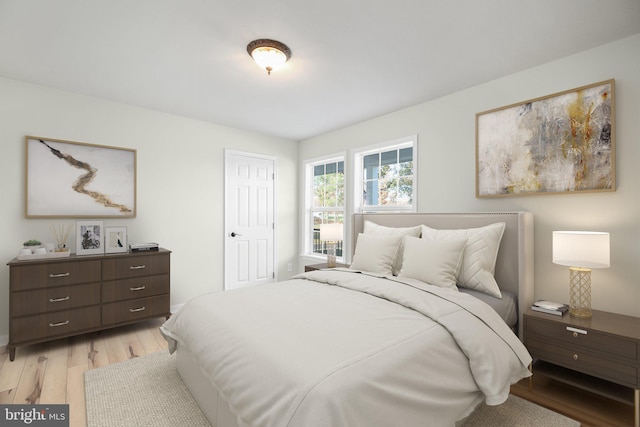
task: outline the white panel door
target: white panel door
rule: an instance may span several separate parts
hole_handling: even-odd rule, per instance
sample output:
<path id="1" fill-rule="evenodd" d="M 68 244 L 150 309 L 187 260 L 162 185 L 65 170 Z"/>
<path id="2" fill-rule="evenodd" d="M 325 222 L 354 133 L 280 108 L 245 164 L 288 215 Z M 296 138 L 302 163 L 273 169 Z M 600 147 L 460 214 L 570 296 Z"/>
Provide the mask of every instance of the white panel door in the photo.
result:
<path id="1" fill-rule="evenodd" d="M 225 290 L 267 283 L 275 281 L 275 212 L 274 193 L 275 171 L 275 159 L 246 153 L 233 152 L 228 150 L 225 155 Z"/>

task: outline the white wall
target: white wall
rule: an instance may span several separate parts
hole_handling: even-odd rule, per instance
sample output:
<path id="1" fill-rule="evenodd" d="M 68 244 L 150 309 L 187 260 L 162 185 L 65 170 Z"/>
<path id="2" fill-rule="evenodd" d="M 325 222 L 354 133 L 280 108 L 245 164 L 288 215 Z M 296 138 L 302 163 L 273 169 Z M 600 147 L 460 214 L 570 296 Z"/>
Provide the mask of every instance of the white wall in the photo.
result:
<path id="1" fill-rule="evenodd" d="M 299 159 L 303 160 L 418 133 L 419 149 L 419 212 L 491 211 L 528 210 L 535 215 L 535 298 L 568 302 L 568 268 L 551 263 L 551 235 L 553 230 L 597 230 L 611 232 L 611 268 L 592 271 L 592 308 L 640 317 L 640 150 L 638 124 L 640 117 L 640 34 L 629 38 L 493 81 L 428 102 L 304 141 L 300 144 Z M 617 173 L 617 191 L 608 193 L 549 195 L 487 199 L 475 199 L 475 113 L 605 80 L 615 78 Z"/>
<path id="2" fill-rule="evenodd" d="M 29 135 L 137 149 L 137 217 L 133 219 L 105 219 L 104 224 L 127 226 L 129 242 L 156 242 L 172 251 L 171 280 L 171 305 L 180 304 L 201 293 L 223 290 L 223 173 L 225 148 L 276 156 L 278 162 L 277 201 L 278 261 L 277 272 L 280 280 L 288 278 L 287 264 L 297 262 L 297 243 L 291 236 L 297 234 L 297 142 L 234 129 L 11 80 L 0 78 L 0 196 L 0 259 L 5 260 L 0 265 L 0 346 L 8 333 L 9 261 L 17 255 L 23 241 L 33 238 L 45 241 L 53 241 L 49 228 L 50 224 L 76 223 L 69 219 L 24 219 L 25 158 L 24 137 Z M 75 241 L 75 227 L 70 240 Z"/>

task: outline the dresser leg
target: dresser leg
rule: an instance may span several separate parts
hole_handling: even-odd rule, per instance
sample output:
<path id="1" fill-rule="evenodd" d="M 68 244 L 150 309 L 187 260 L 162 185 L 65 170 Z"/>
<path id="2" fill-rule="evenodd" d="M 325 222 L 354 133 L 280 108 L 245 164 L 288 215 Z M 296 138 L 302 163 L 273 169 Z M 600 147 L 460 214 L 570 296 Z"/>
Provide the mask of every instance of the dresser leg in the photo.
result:
<path id="1" fill-rule="evenodd" d="M 9 347 L 8 346 L 9 354 L 10 361 L 14 361 L 15 357 L 16 348 L 14 347 Z"/>
<path id="2" fill-rule="evenodd" d="M 634 393 L 634 399 L 635 427 L 640 427 L 640 390 L 635 388 Z"/>

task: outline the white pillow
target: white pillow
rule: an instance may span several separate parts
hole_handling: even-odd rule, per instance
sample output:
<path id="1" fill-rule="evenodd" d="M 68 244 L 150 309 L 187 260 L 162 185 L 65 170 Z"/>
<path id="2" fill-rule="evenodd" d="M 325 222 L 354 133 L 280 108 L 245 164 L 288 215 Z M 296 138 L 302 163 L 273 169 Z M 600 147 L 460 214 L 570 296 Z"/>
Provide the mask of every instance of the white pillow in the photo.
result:
<path id="1" fill-rule="evenodd" d="M 461 262 L 466 238 L 461 236 L 438 239 L 423 239 L 409 236 L 404 238 L 404 258 L 399 276 L 417 279 L 430 284 L 445 288 L 451 288 L 456 289 L 456 274 Z"/>
<path id="2" fill-rule="evenodd" d="M 399 236 L 382 236 L 359 233 L 353 258 L 353 261 L 350 266 L 351 269 L 359 270 L 388 275 L 392 275 L 392 264 L 397 252 L 402 238 Z"/>
<path id="3" fill-rule="evenodd" d="M 364 220 L 364 233 L 369 234 L 385 236 L 400 236 L 398 237 L 410 236 L 419 237 L 421 232 L 421 226 L 409 227 L 388 227 L 380 225 L 368 220 Z M 392 266 L 392 274 L 397 276 L 402 266 L 404 242 L 401 238 L 400 245 Z"/>
<path id="4" fill-rule="evenodd" d="M 494 277 L 496 261 L 500 243 L 505 229 L 505 222 L 500 222 L 477 228 L 452 230 L 438 230 L 422 225 L 422 238 L 427 240 L 465 237 L 467 241 L 465 247 L 461 266 L 457 273 L 458 286 L 486 293 L 498 298 L 502 297 L 499 287 Z"/>

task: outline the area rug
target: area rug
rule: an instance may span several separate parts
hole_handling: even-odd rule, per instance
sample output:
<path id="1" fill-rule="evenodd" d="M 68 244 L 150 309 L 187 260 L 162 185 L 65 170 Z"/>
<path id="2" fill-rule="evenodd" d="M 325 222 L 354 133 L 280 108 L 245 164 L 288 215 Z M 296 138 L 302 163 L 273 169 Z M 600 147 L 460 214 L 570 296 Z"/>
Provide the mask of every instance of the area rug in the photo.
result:
<path id="1" fill-rule="evenodd" d="M 198 427 L 211 427 L 175 370 L 175 356 L 169 356 L 167 350 L 96 369 L 85 372 L 85 384 L 87 419 L 88 427 L 136 426 Z M 515 396 L 511 395 L 505 404 L 496 407 L 480 406 L 463 425 L 467 427 L 525 427 L 530 426 L 579 427 L 580 423 Z"/>

